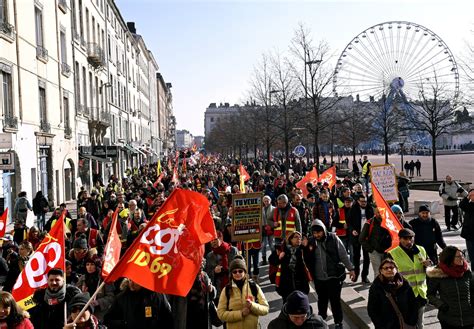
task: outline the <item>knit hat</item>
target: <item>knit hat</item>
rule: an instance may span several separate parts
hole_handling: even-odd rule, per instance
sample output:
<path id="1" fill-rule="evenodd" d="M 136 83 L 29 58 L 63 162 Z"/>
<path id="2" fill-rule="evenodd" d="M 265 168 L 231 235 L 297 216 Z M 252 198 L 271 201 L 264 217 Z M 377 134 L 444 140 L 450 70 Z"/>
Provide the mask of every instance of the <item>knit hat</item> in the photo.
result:
<path id="1" fill-rule="evenodd" d="M 73 249 L 88 249 L 88 245 L 87 243 L 86 236 L 83 234 L 82 234 L 74 240 L 73 245 Z"/>
<path id="2" fill-rule="evenodd" d="M 234 269 L 241 269 L 245 271 L 243 272 L 247 272 L 247 267 L 245 261 L 241 255 L 237 255 L 230 264 L 229 270 L 231 274 Z"/>
<path id="3" fill-rule="evenodd" d="M 396 204 L 392 206 L 391 209 L 394 213 L 399 213 L 399 212 L 403 213 L 403 211 L 401 207 L 398 205 Z"/>
<path id="4" fill-rule="evenodd" d="M 310 306 L 308 298 L 308 296 L 302 292 L 297 290 L 295 290 L 288 296 L 285 305 L 285 310 L 287 314 L 292 315 L 306 314 L 310 312 Z"/>
<path id="5" fill-rule="evenodd" d="M 90 297 L 89 293 L 85 292 L 86 293 L 80 293 L 75 295 L 68 304 L 68 307 L 70 311 L 75 307 L 79 307 L 82 308 L 86 305 L 90 298 Z M 94 311 L 94 307 L 91 305 L 89 305 L 88 309 L 93 313 Z"/>
<path id="6" fill-rule="evenodd" d="M 422 205 L 419 207 L 419 211 L 417 212 L 422 212 L 426 211 L 430 212 L 430 210 L 428 206 L 429 205 Z"/>
<path id="7" fill-rule="evenodd" d="M 415 234 L 412 230 L 405 228 L 401 230 L 400 230 L 398 234 L 398 235 L 400 238 L 405 237 L 414 237 L 415 235 Z"/>

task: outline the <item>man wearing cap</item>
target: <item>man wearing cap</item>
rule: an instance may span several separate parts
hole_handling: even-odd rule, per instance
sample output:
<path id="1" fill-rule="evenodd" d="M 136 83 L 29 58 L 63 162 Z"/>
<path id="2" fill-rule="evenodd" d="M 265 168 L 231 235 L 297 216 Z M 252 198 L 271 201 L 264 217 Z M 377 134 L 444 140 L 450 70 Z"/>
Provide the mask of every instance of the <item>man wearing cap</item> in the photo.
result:
<path id="1" fill-rule="evenodd" d="M 68 324 L 63 328 L 75 328 L 76 326 L 72 323 L 78 316 L 83 307 L 85 306 L 90 298 L 89 293 L 80 293 L 74 296 L 71 301 L 68 305 L 68 310 L 70 315 L 68 319 Z M 93 315 L 94 311 L 94 307 L 90 304 L 88 307 L 78 320 L 76 321 L 77 327 L 90 329 L 94 329 L 103 328 L 103 326 L 99 326 L 99 322 L 97 318 Z"/>
<path id="2" fill-rule="evenodd" d="M 418 316 L 418 324 L 417 328 L 422 329 L 423 327 L 423 319 L 424 307 L 427 303 L 426 267 L 432 264 L 424 247 L 420 245 L 415 245 L 415 232 L 409 229 L 405 228 L 399 231 L 399 246 L 389 251 L 389 257 L 393 259 L 397 265 L 399 272 L 409 283 L 412 288 L 417 300 Z"/>
<path id="3" fill-rule="evenodd" d="M 54 268 L 49 271 L 47 275 L 47 287 L 45 288 L 36 290 L 33 296 L 33 300 L 37 305 L 29 311 L 31 315 L 31 321 L 36 329 L 58 329 L 63 328 L 65 317 L 65 304 L 69 304 L 74 296 L 81 293 L 78 287 L 65 283 L 64 272 L 58 268 Z"/>
<path id="4" fill-rule="evenodd" d="M 349 257 L 343 244 L 336 234 L 327 232 L 325 224 L 320 220 L 316 219 L 312 223 L 311 227 L 313 236 L 309 241 L 302 241 L 305 248 L 305 261 L 314 279 L 315 288 L 318 295 L 318 308 L 319 314 L 323 319 L 327 319 L 327 314 L 328 302 L 330 302 L 335 324 L 335 329 L 342 329 L 343 314 L 340 300 L 342 287 L 344 281 L 346 277 L 346 269 L 350 270 L 350 277 L 353 282 L 355 278 L 354 268 L 349 259 Z"/>
<path id="5" fill-rule="evenodd" d="M 426 251 L 429 257 L 434 264 L 438 263 L 437 245 L 443 249 L 447 246 L 442 235 L 441 229 L 439 223 L 435 219 L 430 216 L 430 210 L 427 205 L 423 205 L 419 207 L 418 217 L 414 219 L 409 222 L 415 234 L 415 243 L 423 247 Z"/>
<path id="6" fill-rule="evenodd" d="M 296 327 L 294 326 L 304 329 L 322 328 L 326 329 L 329 328 L 326 322 L 321 318 L 323 317 L 314 314 L 307 295 L 300 291 L 296 290 L 289 295 L 285 304 L 284 304 L 278 317 L 272 320 L 268 325 L 268 329 L 290 329 Z"/>

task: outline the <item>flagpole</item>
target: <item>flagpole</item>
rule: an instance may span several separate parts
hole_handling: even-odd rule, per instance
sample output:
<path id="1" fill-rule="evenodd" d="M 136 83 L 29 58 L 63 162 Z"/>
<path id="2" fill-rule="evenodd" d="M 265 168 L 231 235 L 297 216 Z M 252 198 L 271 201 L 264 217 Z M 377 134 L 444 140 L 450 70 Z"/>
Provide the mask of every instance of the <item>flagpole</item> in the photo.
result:
<path id="1" fill-rule="evenodd" d="M 246 257 L 246 261 L 247 271 L 249 270 L 249 261 L 248 263 L 249 258 L 249 254 L 248 241 L 245 241 Z M 249 295 L 248 288 L 249 290 L 249 282 L 247 285 L 247 295 L 246 297 L 250 296 Z M 247 281 L 251 280 L 250 279 L 250 274 L 247 272 Z"/>
<path id="2" fill-rule="evenodd" d="M 92 302 L 93 301 L 94 301 L 97 295 L 100 291 L 105 285 L 106 284 L 105 281 L 103 281 L 90 298 L 78 315 L 77 315 L 72 324 L 76 324 L 77 322 L 85 312 Z"/>

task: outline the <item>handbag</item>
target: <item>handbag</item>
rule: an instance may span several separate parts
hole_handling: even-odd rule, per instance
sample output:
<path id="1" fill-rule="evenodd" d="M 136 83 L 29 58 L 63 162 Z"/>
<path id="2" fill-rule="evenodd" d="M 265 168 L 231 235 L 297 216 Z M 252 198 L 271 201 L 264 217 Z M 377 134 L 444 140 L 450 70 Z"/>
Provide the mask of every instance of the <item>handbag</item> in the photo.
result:
<path id="1" fill-rule="evenodd" d="M 393 297 L 390 292 L 385 292 L 386 294 L 386 296 L 392 305 L 399 320 L 400 326 L 401 329 L 416 329 L 416 325 L 410 325 L 406 324 L 404 320 L 400 310 L 399 310 L 398 306 L 393 298 Z"/>
<path id="2" fill-rule="evenodd" d="M 208 305 L 210 320 L 212 325 L 218 327 L 223 325 L 223 323 L 219 318 L 217 314 L 217 310 L 215 305 L 213 301 L 211 301 L 213 300 L 209 301 Z"/>

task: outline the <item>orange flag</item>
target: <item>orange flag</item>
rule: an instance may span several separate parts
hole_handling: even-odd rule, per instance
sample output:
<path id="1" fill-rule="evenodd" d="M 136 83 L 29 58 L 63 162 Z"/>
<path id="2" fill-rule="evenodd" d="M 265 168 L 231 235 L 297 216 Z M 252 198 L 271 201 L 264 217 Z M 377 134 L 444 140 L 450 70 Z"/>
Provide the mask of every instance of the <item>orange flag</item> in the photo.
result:
<path id="1" fill-rule="evenodd" d="M 47 233 L 35 252 L 27 263 L 18 277 L 12 292 L 14 298 L 23 310 L 27 310 L 35 306 L 35 304 L 32 298 L 36 289 L 47 286 L 47 273 L 53 268 L 60 268 L 65 272 L 65 243 L 64 220 L 66 210 L 62 214 L 49 233 Z"/>
<path id="2" fill-rule="evenodd" d="M 242 177 L 243 177 L 244 182 L 248 181 L 250 178 L 250 176 L 242 164 L 240 163 L 239 171 L 239 175 Z"/>
<path id="3" fill-rule="evenodd" d="M 313 167 L 313 169 L 306 174 L 300 181 L 296 183 L 296 187 L 302 190 L 304 197 L 306 198 L 309 193 L 306 187 L 307 182 L 308 183 L 312 183 L 314 187 L 318 181 L 318 176 L 317 171 L 315 167 Z"/>
<path id="4" fill-rule="evenodd" d="M 335 185 L 336 181 L 336 167 L 334 166 L 332 166 L 321 174 L 319 177 L 319 182 L 323 183 L 323 184 L 327 182 L 329 185 L 329 189 L 330 189 Z"/>
<path id="5" fill-rule="evenodd" d="M 120 236 L 118 234 L 117 229 L 118 211 L 118 207 L 114 213 L 105 249 L 104 257 L 104 261 L 101 273 L 103 279 L 107 277 L 118 262 L 119 261 L 122 244 L 120 240 Z"/>
<path id="6" fill-rule="evenodd" d="M 401 224 L 398 219 L 389 206 L 383 197 L 374 183 L 371 183 L 372 186 L 373 196 L 375 202 L 378 210 L 382 219 L 381 226 L 389 231 L 391 237 L 392 243 L 390 247 L 385 251 L 387 252 L 391 250 L 399 245 L 399 241 L 398 232 L 403 228 Z"/>
<path id="7" fill-rule="evenodd" d="M 5 236 L 6 229 L 7 225 L 8 215 L 8 208 L 6 208 L 0 218 L 0 238 Z"/>
<path id="8" fill-rule="evenodd" d="M 204 253 L 204 244 L 216 238 L 215 226 L 209 211 L 209 200 L 199 193 L 187 190 L 175 189 L 135 240 L 106 279 L 105 282 L 110 283 L 121 277 L 129 278 L 141 286 L 157 292 L 181 296 L 186 296 L 190 290 L 199 271 Z"/>

